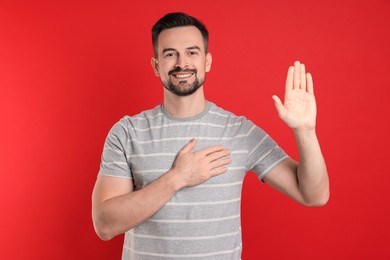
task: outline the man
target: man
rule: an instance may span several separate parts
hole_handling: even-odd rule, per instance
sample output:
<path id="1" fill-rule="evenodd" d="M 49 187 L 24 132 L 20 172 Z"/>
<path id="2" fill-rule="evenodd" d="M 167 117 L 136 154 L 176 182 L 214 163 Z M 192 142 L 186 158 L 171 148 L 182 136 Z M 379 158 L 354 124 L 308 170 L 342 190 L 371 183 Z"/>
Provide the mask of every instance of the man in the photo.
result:
<path id="1" fill-rule="evenodd" d="M 126 116 L 114 125 L 106 139 L 100 170 L 93 193 L 93 218 L 95 229 L 101 239 L 108 240 L 119 234 L 125 233 L 122 259 L 241 259 L 241 247 L 240 204 L 242 183 L 246 172 L 253 171 L 264 182 L 302 204 L 309 206 L 321 206 L 327 202 L 329 195 L 329 185 L 326 167 L 315 132 L 316 110 L 312 79 L 309 73 L 305 73 L 305 66 L 297 62 L 288 69 L 284 105 L 277 96 L 273 97 L 279 117 L 294 131 L 300 158 L 299 163 L 289 158 L 281 148 L 261 129 L 245 118 L 237 116 L 218 107 L 205 99 L 203 87 L 206 72 L 210 72 L 212 57 L 208 50 L 208 33 L 204 25 L 194 18 L 182 13 L 172 13 L 161 18 L 152 29 L 152 35 L 155 55 L 152 59 L 152 67 L 164 86 L 164 101 L 161 105 L 132 117 Z"/>

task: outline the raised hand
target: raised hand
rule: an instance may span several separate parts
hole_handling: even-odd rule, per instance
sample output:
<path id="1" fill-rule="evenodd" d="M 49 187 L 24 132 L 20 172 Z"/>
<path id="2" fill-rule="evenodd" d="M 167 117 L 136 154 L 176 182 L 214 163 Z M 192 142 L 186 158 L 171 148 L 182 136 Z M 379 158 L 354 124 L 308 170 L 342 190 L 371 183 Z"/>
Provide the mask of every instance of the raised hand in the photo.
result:
<path id="1" fill-rule="evenodd" d="M 316 103 L 313 88 L 313 81 L 310 73 L 306 73 L 304 64 L 302 64 L 298 61 L 296 61 L 293 66 L 289 67 L 287 75 L 285 91 L 284 104 L 281 102 L 280 98 L 275 95 L 272 97 L 275 103 L 275 106 L 279 116 L 287 125 L 295 131 L 308 130 L 314 130 L 316 123 Z"/>
<path id="2" fill-rule="evenodd" d="M 223 146 L 213 146 L 205 148 L 196 152 L 192 151 L 196 145 L 196 140 L 194 139 L 179 152 L 173 165 L 171 171 L 175 172 L 176 177 L 182 180 L 182 186 L 185 187 L 198 185 L 212 177 L 225 173 L 227 169 L 226 165 L 231 162 L 230 151 L 223 148 Z"/>

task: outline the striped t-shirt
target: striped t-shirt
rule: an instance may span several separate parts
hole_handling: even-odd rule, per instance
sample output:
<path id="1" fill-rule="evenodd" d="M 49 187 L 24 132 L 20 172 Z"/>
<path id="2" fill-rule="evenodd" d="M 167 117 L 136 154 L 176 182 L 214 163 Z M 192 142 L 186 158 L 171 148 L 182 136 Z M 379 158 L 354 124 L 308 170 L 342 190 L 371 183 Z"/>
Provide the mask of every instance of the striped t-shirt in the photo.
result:
<path id="1" fill-rule="evenodd" d="M 141 189 L 165 173 L 171 168 L 177 154 L 193 137 L 198 141 L 194 151 L 213 145 L 222 145 L 231 151 L 232 163 L 228 165 L 228 172 L 212 178 L 197 186 L 182 189 L 162 208 L 149 219 L 125 233 L 122 259 L 214 259 L 240 259 L 242 250 L 240 215 L 240 206 L 242 185 L 246 172 L 253 170 L 261 180 L 275 165 L 288 157 L 284 151 L 262 130 L 244 117 L 239 117 L 208 102 L 205 110 L 196 116 L 183 119 L 176 118 L 167 113 L 161 105 L 132 117 L 126 116 L 113 126 L 108 135 L 104 147 L 99 175 L 132 179 L 135 191 Z"/>

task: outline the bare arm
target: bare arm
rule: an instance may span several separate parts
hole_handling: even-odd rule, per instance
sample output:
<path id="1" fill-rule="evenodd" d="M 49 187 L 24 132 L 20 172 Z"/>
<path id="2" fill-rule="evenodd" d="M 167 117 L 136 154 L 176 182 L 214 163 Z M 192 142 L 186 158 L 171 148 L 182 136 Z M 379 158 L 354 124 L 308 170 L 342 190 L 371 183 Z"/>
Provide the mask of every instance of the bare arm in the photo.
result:
<path id="1" fill-rule="evenodd" d="M 320 206 L 327 203 L 329 196 L 329 181 L 326 166 L 315 131 L 316 119 L 316 103 L 314 95 L 312 78 L 310 74 L 305 72 L 305 66 L 296 61 L 295 64 L 289 68 L 287 77 L 284 104 L 281 101 L 277 96 L 273 96 L 276 108 L 280 118 L 293 130 L 297 145 L 300 159 L 299 163 L 289 159 L 275 167 L 264 179 L 266 183 L 289 196 L 302 204 L 310 206 Z"/>
<path id="2" fill-rule="evenodd" d="M 119 234 L 123 233 L 148 219 L 161 208 L 182 188 L 197 185 L 212 177 L 227 172 L 226 165 L 231 162 L 230 156 L 230 151 L 226 150 L 221 146 L 214 146 L 206 148 L 196 152 L 192 152 L 196 144 L 194 139 L 179 152 L 172 169 L 162 176 L 145 187 L 137 191 L 133 191 L 133 185 L 131 180 L 101 176 L 97 178 L 92 197 L 92 214 L 95 230 L 99 237 L 104 240 L 108 240 Z"/>

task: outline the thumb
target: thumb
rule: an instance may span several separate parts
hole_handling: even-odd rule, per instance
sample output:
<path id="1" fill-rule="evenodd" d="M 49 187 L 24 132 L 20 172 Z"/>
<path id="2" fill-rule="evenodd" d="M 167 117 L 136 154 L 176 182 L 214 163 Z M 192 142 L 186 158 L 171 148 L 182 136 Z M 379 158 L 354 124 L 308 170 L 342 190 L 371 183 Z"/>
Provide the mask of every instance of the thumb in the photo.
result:
<path id="1" fill-rule="evenodd" d="M 182 148 L 181 153 L 188 153 L 192 151 L 196 145 L 196 141 L 194 137 L 189 143 L 185 145 L 183 149 Z"/>
<path id="2" fill-rule="evenodd" d="M 286 110 L 283 104 L 278 96 L 274 95 L 273 94 L 272 98 L 274 101 L 275 107 L 280 118 L 285 114 Z"/>

